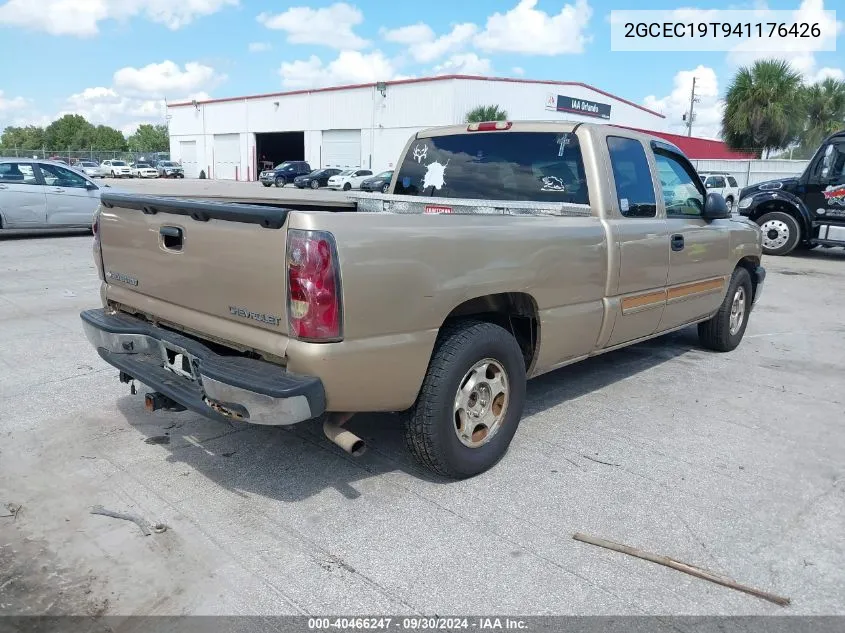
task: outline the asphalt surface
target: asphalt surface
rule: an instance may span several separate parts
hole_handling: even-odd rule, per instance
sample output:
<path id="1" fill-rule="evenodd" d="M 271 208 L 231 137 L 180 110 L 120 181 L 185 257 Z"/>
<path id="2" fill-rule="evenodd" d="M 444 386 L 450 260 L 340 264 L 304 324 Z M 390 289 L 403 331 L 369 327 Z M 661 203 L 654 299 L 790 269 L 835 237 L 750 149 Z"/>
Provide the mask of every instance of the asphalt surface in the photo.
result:
<path id="1" fill-rule="evenodd" d="M 83 338 L 78 312 L 98 305 L 98 279 L 91 260 L 91 236 L 0 238 L 0 515 L 9 501 L 22 506 L 16 517 L 0 517 L 0 614 L 617 614 L 845 614 L 845 395 L 845 251 L 838 249 L 764 260 L 770 276 L 741 346 L 731 354 L 715 354 L 697 348 L 694 328 L 554 372 L 530 383 L 524 419 L 507 456 L 491 471 L 464 483 L 439 480 L 414 465 L 403 448 L 398 419 L 388 415 L 358 415 L 349 424 L 371 447 L 362 458 L 351 458 L 324 439 L 320 429 L 307 423 L 288 429 L 219 424 L 190 413 L 145 413 L 141 394 L 133 396 Z M 572 540 L 573 532 L 583 532 L 676 558 L 793 600 L 786 608 L 666 568 Z M 89 514 L 94 505 L 167 524 L 168 531 L 147 536 L 132 522 Z"/>

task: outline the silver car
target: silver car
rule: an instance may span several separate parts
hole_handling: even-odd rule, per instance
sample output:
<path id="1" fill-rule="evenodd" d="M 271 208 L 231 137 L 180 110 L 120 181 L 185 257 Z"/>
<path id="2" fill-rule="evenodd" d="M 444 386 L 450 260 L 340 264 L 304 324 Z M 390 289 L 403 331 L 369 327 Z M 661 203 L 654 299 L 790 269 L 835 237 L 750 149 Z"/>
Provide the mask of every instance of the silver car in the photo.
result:
<path id="1" fill-rule="evenodd" d="M 81 172 L 91 178 L 101 178 L 106 176 L 104 171 L 97 162 L 89 160 L 82 160 L 72 165 L 76 170 Z"/>
<path id="2" fill-rule="evenodd" d="M 0 229 L 77 228 L 90 228 L 100 200 L 100 188 L 92 179 L 62 163 L 54 161 L 19 158 L 0 158 Z"/>

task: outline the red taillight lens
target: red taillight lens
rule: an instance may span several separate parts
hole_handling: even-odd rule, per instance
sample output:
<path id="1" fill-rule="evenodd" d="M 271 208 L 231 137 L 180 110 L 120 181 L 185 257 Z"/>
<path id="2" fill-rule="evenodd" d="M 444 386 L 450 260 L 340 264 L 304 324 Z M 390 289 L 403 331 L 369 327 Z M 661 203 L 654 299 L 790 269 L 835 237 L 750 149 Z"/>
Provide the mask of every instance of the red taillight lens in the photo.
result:
<path id="1" fill-rule="evenodd" d="M 342 338 L 342 298 L 337 253 L 333 235 L 325 232 L 290 229 L 288 233 L 287 246 L 288 288 L 288 313 L 289 335 L 296 338 L 315 341 L 336 340 Z"/>
<path id="2" fill-rule="evenodd" d="M 512 122 L 508 121 L 487 121 L 489 122 L 472 123 L 467 126 L 467 131 L 492 131 L 507 130 L 512 127 Z"/>

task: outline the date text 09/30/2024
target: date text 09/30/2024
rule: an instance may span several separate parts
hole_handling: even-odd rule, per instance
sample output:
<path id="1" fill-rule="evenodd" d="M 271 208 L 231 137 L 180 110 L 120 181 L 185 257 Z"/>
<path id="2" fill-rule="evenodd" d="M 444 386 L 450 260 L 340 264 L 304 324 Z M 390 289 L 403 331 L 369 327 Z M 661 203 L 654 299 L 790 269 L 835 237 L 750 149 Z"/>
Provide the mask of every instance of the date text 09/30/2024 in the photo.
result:
<path id="1" fill-rule="evenodd" d="M 388 630 L 392 629 L 407 630 L 482 630 L 524 630 L 528 627 L 524 620 L 517 618 L 487 617 L 404 617 L 400 618 L 386 617 L 353 617 L 321 618 L 317 617 L 308 619 L 308 630 Z"/>

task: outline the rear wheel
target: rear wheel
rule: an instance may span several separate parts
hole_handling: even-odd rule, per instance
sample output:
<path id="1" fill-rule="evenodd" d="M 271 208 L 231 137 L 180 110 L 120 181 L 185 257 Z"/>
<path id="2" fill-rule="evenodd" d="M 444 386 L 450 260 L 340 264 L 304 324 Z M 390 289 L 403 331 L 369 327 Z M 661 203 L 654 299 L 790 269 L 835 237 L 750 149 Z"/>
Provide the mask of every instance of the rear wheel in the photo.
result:
<path id="1" fill-rule="evenodd" d="M 734 201 L 732 197 L 728 197 L 725 201 L 726 202 L 726 206 L 730 214 L 733 210 Z"/>
<path id="2" fill-rule="evenodd" d="M 310 184 L 310 187 L 315 190 L 319 188 L 319 182 L 316 180 L 312 180 Z"/>
<path id="3" fill-rule="evenodd" d="M 710 320 L 698 324 L 698 331 L 700 343 L 706 348 L 723 352 L 731 351 L 737 347 L 742 339 L 748 322 L 753 299 L 753 289 L 750 275 L 744 267 L 738 267 L 733 272 L 725 298 L 717 313 Z"/>
<path id="4" fill-rule="evenodd" d="M 382 193 L 387 194 L 389 190 L 390 185 L 389 183 L 385 183 L 382 188 Z"/>
<path id="5" fill-rule="evenodd" d="M 763 233 L 762 240 L 762 249 L 764 254 L 777 256 L 788 254 L 797 246 L 801 238 L 800 227 L 796 219 L 787 213 L 777 211 L 766 213 L 756 220 Z"/>
<path id="6" fill-rule="evenodd" d="M 519 424 L 523 410 L 526 387 L 526 374 L 524 358 L 517 342 L 510 332 L 495 324 L 469 320 L 455 323 L 442 328 L 417 400 L 408 413 L 405 429 L 406 444 L 415 459 L 436 473 L 456 479 L 471 477 L 487 470 L 496 464 L 506 452 Z"/>

